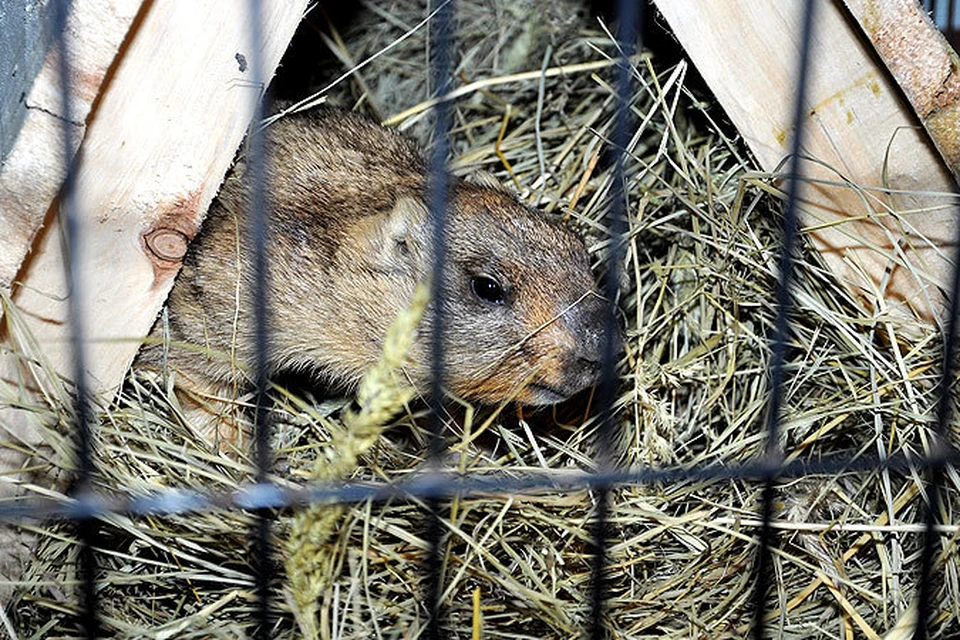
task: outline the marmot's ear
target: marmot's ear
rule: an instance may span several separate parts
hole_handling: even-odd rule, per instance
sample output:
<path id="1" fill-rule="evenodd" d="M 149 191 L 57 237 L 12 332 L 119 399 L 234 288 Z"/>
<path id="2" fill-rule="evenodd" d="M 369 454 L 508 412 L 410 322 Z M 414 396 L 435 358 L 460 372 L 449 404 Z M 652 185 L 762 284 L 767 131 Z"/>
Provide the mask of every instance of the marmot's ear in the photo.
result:
<path id="1" fill-rule="evenodd" d="M 426 243 L 428 215 L 428 211 L 422 200 L 410 197 L 401 197 L 381 222 L 377 236 L 380 244 L 376 251 L 380 257 L 381 268 L 407 272 L 417 263 Z"/>
<path id="2" fill-rule="evenodd" d="M 464 177 L 465 181 L 478 186 L 488 188 L 508 194 L 512 196 L 516 196 L 515 192 L 505 185 L 491 173 L 486 171 L 481 170 Z"/>
<path id="3" fill-rule="evenodd" d="M 385 230 L 388 237 L 397 240 L 405 239 L 411 235 L 419 235 L 428 218 L 428 211 L 426 206 L 420 199 L 409 197 L 400 197 L 392 210 L 388 215 Z"/>

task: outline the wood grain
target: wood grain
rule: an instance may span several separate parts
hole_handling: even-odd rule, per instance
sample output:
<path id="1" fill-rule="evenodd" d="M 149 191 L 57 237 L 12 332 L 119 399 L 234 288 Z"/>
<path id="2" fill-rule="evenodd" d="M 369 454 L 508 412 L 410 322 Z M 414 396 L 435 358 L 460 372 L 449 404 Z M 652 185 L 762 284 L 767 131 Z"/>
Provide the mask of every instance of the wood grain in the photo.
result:
<path id="1" fill-rule="evenodd" d="M 58 69 L 58 48 L 47 52 L 43 66 L 26 95 L 15 108 L 24 110 L 22 125 L 10 153 L 0 160 L 0 291 L 7 292 L 31 244 L 59 190 L 65 174 L 63 113 L 60 103 L 60 79 Z M 141 6 L 142 0 L 77 0 L 73 5 L 64 35 L 72 69 L 70 85 L 73 111 L 70 117 L 70 141 L 71 157 L 80 144 L 86 129 L 88 115 L 111 65 Z M 9 122 L 19 120 L 11 114 L 6 114 Z M 32 46 L 43 46 L 43 41 L 37 41 Z"/>

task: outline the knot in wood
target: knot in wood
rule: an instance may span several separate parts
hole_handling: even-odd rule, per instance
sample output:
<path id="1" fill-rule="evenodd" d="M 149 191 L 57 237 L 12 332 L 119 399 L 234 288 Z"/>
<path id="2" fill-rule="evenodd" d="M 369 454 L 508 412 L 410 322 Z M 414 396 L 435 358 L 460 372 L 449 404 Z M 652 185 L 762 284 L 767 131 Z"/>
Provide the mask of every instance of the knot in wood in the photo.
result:
<path id="1" fill-rule="evenodd" d="M 151 231 L 144 236 L 145 245 L 153 255 L 162 260 L 177 263 L 182 262 L 187 250 L 189 239 L 186 234 L 178 230 L 169 228 L 159 228 Z"/>

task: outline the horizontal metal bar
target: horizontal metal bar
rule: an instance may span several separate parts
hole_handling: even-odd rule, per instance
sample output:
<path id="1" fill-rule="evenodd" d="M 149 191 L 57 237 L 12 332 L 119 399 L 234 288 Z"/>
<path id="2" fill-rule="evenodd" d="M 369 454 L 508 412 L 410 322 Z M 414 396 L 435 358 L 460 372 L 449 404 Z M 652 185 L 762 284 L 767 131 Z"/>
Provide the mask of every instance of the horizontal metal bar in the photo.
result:
<path id="1" fill-rule="evenodd" d="M 601 486 L 628 486 L 667 482 L 690 482 L 739 480 L 760 482 L 772 476 L 786 480 L 813 475 L 834 475 L 844 473 L 881 471 L 904 472 L 942 466 L 960 466 L 960 451 L 952 449 L 943 456 L 921 458 L 900 454 L 886 458 L 867 456 L 852 460 L 847 455 L 813 461 L 796 461 L 780 466 L 756 462 L 739 465 L 711 465 L 695 467 L 644 468 L 598 473 L 586 471 L 560 471 L 523 474 L 465 474 L 442 472 L 422 472 L 411 480 L 397 483 L 379 482 L 312 483 L 298 488 L 283 487 L 274 483 L 252 484 L 233 492 L 210 492 L 171 489 L 154 494 L 123 498 L 108 497 L 92 493 L 79 495 L 59 501 L 50 499 L 31 499 L 0 505 L 0 522 L 12 523 L 55 519 L 78 520 L 103 517 L 113 514 L 134 515 L 170 515 L 221 509 L 255 509 L 297 507 L 315 504 L 344 504 L 402 499 L 432 499 L 554 491 L 588 490 Z"/>

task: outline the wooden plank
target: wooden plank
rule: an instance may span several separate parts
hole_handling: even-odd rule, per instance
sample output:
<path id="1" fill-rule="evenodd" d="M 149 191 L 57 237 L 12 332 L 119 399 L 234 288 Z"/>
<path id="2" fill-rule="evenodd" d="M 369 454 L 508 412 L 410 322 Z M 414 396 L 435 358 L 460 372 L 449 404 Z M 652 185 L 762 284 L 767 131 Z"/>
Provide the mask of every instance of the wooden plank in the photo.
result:
<path id="1" fill-rule="evenodd" d="M 51 2 L 28 2 L 4 8 L 3 37 L 7 46 L 19 47 L 20 59 L 10 58 L 3 70 L 17 79 L 4 78 L 0 84 L 13 93 L 3 95 L 3 145 L 0 160 L 0 293 L 6 294 L 34 238 L 61 187 L 65 170 L 62 117 L 57 52 L 47 48 L 54 36 L 50 31 Z M 88 115 L 120 47 L 141 7 L 141 0 L 74 0 L 64 36 L 70 51 L 72 112 L 69 152 L 72 159 L 86 130 Z M 65 443 L 44 442 L 43 431 L 36 422 L 44 419 L 38 414 L 6 408 L 0 410 L 0 469 L 4 469 L 0 498 L 8 499 L 20 493 L 20 483 L 36 482 L 47 487 L 56 479 L 45 477 L 42 464 L 34 472 L 10 473 L 12 469 L 29 468 L 25 452 L 46 446 L 60 452 Z M 0 595 L 6 596 L 12 588 L 8 581 L 17 580 L 32 557 L 37 538 L 31 531 L 5 527 L 0 532 Z M 0 380 L 0 406 L 15 406 L 30 401 L 15 384 L 9 386 Z M 0 372 L 9 373 L 13 365 L 8 343 L 0 346 Z M 42 61 L 39 70 L 34 66 L 36 58 Z"/>
<path id="2" fill-rule="evenodd" d="M 180 259 L 233 159 L 263 88 L 251 83 L 252 62 L 260 58 L 269 79 L 305 11 L 306 0 L 276 0 L 264 4 L 262 22 L 265 41 L 261 51 L 250 51 L 251 17 L 244 2 L 155 0 L 128 46 L 84 138 L 77 176 L 77 194 L 83 252 L 77 257 L 84 298 L 88 369 L 92 391 L 107 396 L 119 386 L 142 338 L 154 322 L 178 270 Z M 22 273 L 22 285 L 14 288 L 14 302 L 30 323 L 30 329 L 56 371 L 70 377 L 65 290 L 59 226 L 53 226 L 38 239 L 35 254 Z"/>
<path id="3" fill-rule="evenodd" d="M 960 62 L 956 53 L 916 0 L 845 0 L 846 4 L 908 100 L 955 177 L 960 176 L 960 68 Z"/>
<path id="4" fill-rule="evenodd" d="M 0 85 L 0 159 L 5 158 L 12 148 L 27 112 L 23 98 L 28 95 L 37 75 L 43 67 L 47 54 L 55 39 L 53 31 L 50 26 L 55 5 L 46 0 L 7 0 L 0 14 Z"/>
<path id="5" fill-rule="evenodd" d="M 803 170 L 811 182 L 805 187 L 801 209 L 809 238 L 838 277 L 864 302 L 867 309 L 879 314 L 893 312 L 932 321 L 943 306 L 943 288 L 949 279 L 956 205 L 953 179 L 897 89 L 845 13 L 842 4 L 828 0 L 815 0 L 817 18 L 812 44 L 811 78 L 804 113 L 808 114 L 803 152 L 817 162 L 803 162 Z M 659 0 L 656 4 L 765 171 L 775 171 L 789 152 L 804 3 L 799 0 L 745 3 L 737 0 Z"/>
<path id="6" fill-rule="evenodd" d="M 24 32 L 19 46 L 32 49 L 22 51 L 22 63 L 11 63 L 9 88 L 13 90 L 19 86 L 20 74 L 30 74 L 30 60 L 37 55 L 44 59 L 42 67 L 29 84 L 24 85 L 27 96 L 5 94 L 3 104 L 5 129 L 17 128 L 18 132 L 4 131 L 4 150 L 9 150 L 0 157 L 0 291 L 7 292 L 63 181 L 65 166 L 62 141 L 63 133 L 56 50 L 45 52 L 50 36 L 41 32 L 47 29 L 49 5 L 30 1 L 5 10 L 4 28 L 14 30 L 21 21 Z M 141 6 L 142 0 L 74 0 L 65 35 L 71 58 L 72 136 L 70 142 L 71 153 L 75 152 L 85 132 L 87 115 L 111 64 Z M 14 40 L 14 35 L 0 31 L 0 38 Z"/>

